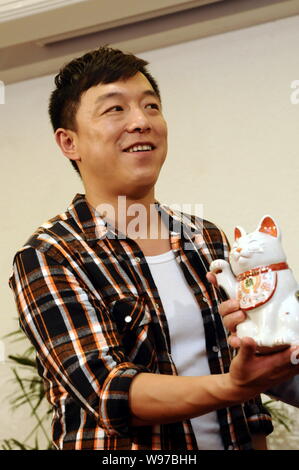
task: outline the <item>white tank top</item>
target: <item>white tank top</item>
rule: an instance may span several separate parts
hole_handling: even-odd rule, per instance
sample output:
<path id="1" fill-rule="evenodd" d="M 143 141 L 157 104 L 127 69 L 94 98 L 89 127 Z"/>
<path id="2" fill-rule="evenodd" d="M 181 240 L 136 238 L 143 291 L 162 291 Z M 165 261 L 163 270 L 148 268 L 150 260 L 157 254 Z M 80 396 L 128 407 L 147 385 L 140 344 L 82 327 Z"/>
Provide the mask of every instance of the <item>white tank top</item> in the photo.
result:
<path id="1" fill-rule="evenodd" d="M 171 355 L 179 375 L 184 376 L 199 376 L 210 375 L 210 371 L 207 358 L 206 351 L 205 336 L 201 311 L 192 291 L 185 278 L 176 260 L 173 252 L 169 251 L 160 255 L 145 257 L 158 290 L 168 323 L 171 343 Z M 191 424 L 200 450 L 223 450 L 224 448 L 220 434 L 220 428 L 215 411 L 207 414 L 197 417 L 191 419 Z"/>

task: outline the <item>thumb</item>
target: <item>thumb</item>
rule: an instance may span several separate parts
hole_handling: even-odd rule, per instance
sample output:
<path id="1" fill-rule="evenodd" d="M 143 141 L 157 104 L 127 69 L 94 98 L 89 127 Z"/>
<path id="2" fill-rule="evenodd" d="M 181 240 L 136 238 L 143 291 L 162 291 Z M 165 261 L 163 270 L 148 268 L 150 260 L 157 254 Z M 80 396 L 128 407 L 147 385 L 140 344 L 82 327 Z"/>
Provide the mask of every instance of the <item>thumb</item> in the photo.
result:
<path id="1" fill-rule="evenodd" d="M 250 360 L 254 357 L 256 353 L 257 345 L 253 338 L 247 337 L 245 337 L 240 340 L 240 347 L 237 355 L 241 361 L 245 363 L 246 362 Z"/>

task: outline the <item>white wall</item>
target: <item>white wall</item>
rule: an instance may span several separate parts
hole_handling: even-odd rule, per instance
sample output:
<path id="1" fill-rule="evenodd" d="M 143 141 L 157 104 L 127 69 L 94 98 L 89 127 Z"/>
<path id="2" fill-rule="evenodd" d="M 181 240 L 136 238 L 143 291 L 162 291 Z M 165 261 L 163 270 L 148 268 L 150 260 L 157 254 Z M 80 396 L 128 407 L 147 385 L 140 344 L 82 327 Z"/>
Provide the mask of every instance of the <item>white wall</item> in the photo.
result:
<path id="1" fill-rule="evenodd" d="M 297 254 L 297 235 L 299 231 L 299 219 L 297 215 L 299 162 L 298 153 L 298 139 L 299 105 L 292 105 L 290 101 L 290 83 L 299 77 L 299 60 L 297 47 L 299 36 L 299 16 L 260 26 L 208 38 L 144 54 L 152 63 L 152 69 L 159 78 L 169 127 L 170 141 L 168 160 L 158 184 L 160 198 L 172 202 L 200 202 L 204 204 L 204 215 L 222 226 L 230 238 L 235 222 L 250 230 L 254 229 L 263 213 L 270 213 L 280 221 L 291 265 L 299 277 L 299 260 Z"/>
<path id="2" fill-rule="evenodd" d="M 297 239 L 299 231 L 298 204 L 298 178 L 299 174 L 298 141 L 299 106 L 290 103 L 291 82 L 299 77 L 299 59 L 297 45 L 299 41 L 299 16 L 141 54 L 151 64 L 150 70 L 160 83 L 165 113 L 169 127 L 169 151 L 168 158 L 157 185 L 157 196 L 160 201 L 171 203 L 203 203 L 204 216 L 220 225 L 231 240 L 234 224 L 242 225 L 249 231 L 253 230 L 263 214 L 270 213 L 280 221 L 289 262 L 299 280 L 299 261 L 297 253 Z M 2 241 L 1 283 L 2 317 L 0 337 L 16 327 L 16 309 L 7 282 L 14 253 L 27 239 L 37 226 L 51 216 L 65 209 L 76 192 L 83 192 L 80 180 L 55 146 L 47 114 L 48 97 L 53 85 L 53 76 L 48 76 L 12 85 L 6 88 L 6 105 L 0 105 L 0 130 L 2 177 Z M 8 363 L 0 365 L 0 439 L 14 435 L 22 439 L 29 428 L 28 420 L 23 421 L 24 414 L 11 414 L 4 399 L 13 390 L 7 381 L 11 376 Z M 6 353 L 13 353 L 19 346 L 6 344 Z M 298 422 L 294 435 L 298 446 Z"/>

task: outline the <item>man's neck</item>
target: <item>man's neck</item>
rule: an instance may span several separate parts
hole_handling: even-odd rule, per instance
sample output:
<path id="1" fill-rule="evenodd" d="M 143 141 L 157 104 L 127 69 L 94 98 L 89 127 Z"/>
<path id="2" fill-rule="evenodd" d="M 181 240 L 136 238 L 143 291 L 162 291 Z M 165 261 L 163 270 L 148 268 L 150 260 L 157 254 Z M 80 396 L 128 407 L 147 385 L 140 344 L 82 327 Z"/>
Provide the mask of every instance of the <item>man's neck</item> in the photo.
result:
<path id="1" fill-rule="evenodd" d="M 170 250 L 169 231 L 163 222 L 158 212 L 154 206 L 156 201 L 154 193 L 154 187 L 150 192 L 143 196 L 134 198 L 125 196 L 115 196 L 100 194 L 90 193 L 86 190 L 86 201 L 96 210 L 98 214 L 119 231 L 135 241 L 139 245 L 145 256 L 153 256 L 161 254 Z"/>

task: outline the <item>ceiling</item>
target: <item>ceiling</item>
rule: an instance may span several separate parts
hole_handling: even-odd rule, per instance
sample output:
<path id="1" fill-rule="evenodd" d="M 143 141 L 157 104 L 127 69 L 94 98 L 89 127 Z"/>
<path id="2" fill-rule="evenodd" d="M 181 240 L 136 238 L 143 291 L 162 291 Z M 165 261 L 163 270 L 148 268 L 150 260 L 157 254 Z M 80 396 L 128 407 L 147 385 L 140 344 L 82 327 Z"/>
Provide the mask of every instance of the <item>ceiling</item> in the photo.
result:
<path id="1" fill-rule="evenodd" d="M 138 53 L 224 32 L 243 28 L 299 14 L 299 0 L 146 0 L 19 0 L 0 0 L 0 80 L 7 84 L 43 75 L 54 73 L 68 60 L 102 44 L 108 44 L 134 53 Z"/>

